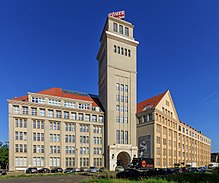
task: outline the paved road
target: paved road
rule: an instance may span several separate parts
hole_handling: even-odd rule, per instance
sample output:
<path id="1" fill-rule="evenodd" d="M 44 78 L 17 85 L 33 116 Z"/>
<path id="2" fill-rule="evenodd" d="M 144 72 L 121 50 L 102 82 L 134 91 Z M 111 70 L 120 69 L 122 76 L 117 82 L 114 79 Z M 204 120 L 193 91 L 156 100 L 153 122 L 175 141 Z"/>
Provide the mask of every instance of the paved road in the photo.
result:
<path id="1" fill-rule="evenodd" d="M 60 176 L 40 176 L 32 177 L 18 178 L 14 178 L 10 179 L 0 180 L 0 183 L 79 183 L 84 180 L 92 179 L 92 177 L 80 175 L 62 175 Z"/>

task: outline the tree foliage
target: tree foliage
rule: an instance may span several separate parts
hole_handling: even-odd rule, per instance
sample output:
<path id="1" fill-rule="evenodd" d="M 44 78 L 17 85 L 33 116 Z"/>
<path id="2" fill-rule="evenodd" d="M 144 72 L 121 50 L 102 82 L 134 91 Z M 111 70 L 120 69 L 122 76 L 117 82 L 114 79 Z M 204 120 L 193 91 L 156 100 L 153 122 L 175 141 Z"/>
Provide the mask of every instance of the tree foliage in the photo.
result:
<path id="1" fill-rule="evenodd" d="M 0 142 L 0 168 L 2 169 L 6 169 L 8 167 L 9 157 L 9 151 L 8 144 L 7 142 L 3 144 L 4 143 Z"/>

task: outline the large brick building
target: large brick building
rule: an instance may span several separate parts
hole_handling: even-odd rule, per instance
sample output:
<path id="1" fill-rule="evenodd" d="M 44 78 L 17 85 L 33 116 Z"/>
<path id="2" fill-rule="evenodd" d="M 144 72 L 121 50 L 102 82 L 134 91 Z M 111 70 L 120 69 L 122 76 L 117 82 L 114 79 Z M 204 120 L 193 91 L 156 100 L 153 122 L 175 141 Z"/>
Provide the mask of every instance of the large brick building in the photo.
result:
<path id="1" fill-rule="evenodd" d="M 137 66 L 136 53 L 139 42 L 134 39 L 134 27 L 131 23 L 124 20 L 123 12 L 108 15 L 100 40 L 101 44 L 97 55 L 99 80 L 98 78 L 99 96 L 57 88 L 53 88 L 39 92 L 30 92 L 25 96 L 8 100 L 9 106 L 9 170 L 22 170 L 29 166 L 44 167 L 50 168 L 60 166 L 63 168 L 69 167 L 96 166 L 100 167 L 104 166 L 113 171 L 117 165 L 127 167 L 133 158 L 138 156 L 138 140 L 144 140 L 148 148 L 146 152 L 146 156 L 155 159 L 155 166 L 160 167 L 172 166 L 174 162 L 186 162 L 197 161 L 198 164 L 206 164 L 209 160 L 210 152 L 210 140 L 202 134 L 194 129 L 179 121 L 172 100 L 168 91 L 158 97 L 151 99 L 142 102 L 137 105 L 136 88 L 136 78 Z M 166 147 L 171 140 L 171 148 Z M 157 142 L 159 142 L 165 145 L 160 147 Z M 188 153 L 188 161 L 185 160 Z M 153 103 L 156 98 L 157 104 Z M 168 96 L 170 99 L 163 99 Z M 186 143 L 189 143 L 188 150 Z"/>

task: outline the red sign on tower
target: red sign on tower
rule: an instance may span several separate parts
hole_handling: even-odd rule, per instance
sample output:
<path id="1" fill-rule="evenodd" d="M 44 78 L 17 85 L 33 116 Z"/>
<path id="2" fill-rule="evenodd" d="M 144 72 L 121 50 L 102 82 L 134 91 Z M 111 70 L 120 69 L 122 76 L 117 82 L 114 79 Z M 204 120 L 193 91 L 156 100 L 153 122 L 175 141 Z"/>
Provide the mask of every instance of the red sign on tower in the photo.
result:
<path id="1" fill-rule="evenodd" d="M 113 12 L 108 14 L 108 16 L 111 16 L 116 18 L 123 19 L 125 18 L 125 11 L 120 11 L 118 12 Z"/>

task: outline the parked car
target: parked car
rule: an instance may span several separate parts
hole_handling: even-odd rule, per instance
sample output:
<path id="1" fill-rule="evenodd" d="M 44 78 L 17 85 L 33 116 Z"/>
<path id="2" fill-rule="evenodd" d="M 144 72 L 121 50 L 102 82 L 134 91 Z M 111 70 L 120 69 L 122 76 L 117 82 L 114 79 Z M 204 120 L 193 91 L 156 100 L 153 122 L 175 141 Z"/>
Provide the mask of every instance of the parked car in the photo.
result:
<path id="1" fill-rule="evenodd" d="M 74 172 L 80 172 L 80 168 L 74 168 Z"/>
<path id="2" fill-rule="evenodd" d="M 202 172 L 200 173 L 205 172 L 206 172 L 206 167 L 198 167 L 197 170 L 197 172 Z"/>
<path id="3" fill-rule="evenodd" d="M 35 167 L 30 167 L 28 168 L 27 168 L 25 172 L 28 173 L 38 173 L 38 169 Z"/>
<path id="4" fill-rule="evenodd" d="M 99 172 L 103 172 L 107 170 L 105 167 L 101 167 L 99 170 Z"/>
<path id="5" fill-rule="evenodd" d="M 123 171 L 117 173 L 116 176 L 118 178 L 126 178 L 133 179 L 137 179 L 141 178 L 146 177 L 146 171 L 144 171 L 136 169 L 127 169 Z"/>
<path id="6" fill-rule="evenodd" d="M 51 168 L 51 173 L 62 173 L 63 171 L 63 169 L 59 167 L 57 167 L 52 169 Z"/>
<path id="7" fill-rule="evenodd" d="M 188 172 L 198 172 L 198 169 L 194 167 L 190 167 L 192 168 L 188 168 Z"/>
<path id="8" fill-rule="evenodd" d="M 42 168 L 37 171 L 40 173 L 50 173 L 50 170 L 47 168 Z"/>
<path id="9" fill-rule="evenodd" d="M 189 169 L 184 167 L 182 168 L 181 169 L 181 173 L 188 173 L 189 171 Z"/>
<path id="10" fill-rule="evenodd" d="M 80 170 L 80 172 L 88 172 L 89 171 L 88 167 L 81 167 Z"/>
<path id="11" fill-rule="evenodd" d="M 6 173 L 7 175 L 6 170 L 0 170 L 0 175 L 6 175 Z"/>
<path id="12" fill-rule="evenodd" d="M 218 163 L 213 162 L 209 164 L 208 167 L 209 169 L 213 169 L 219 167 L 219 163 Z"/>
<path id="13" fill-rule="evenodd" d="M 64 170 L 64 173 L 74 173 L 75 171 L 75 169 L 73 168 L 69 168 L 71 167 L 67 168 Z"/>
<path id="14" fill-rule="evenodd" d="M 97 173 L 98 172 L 98 168 L 94 167 L 90 167 L 89 172 L 93 173 Z"/>
<path id="15" fill-rule="evenodd" d="M 116 166 L 115 170 L 116 172 L 120 172 L 124 171 L 124 168 L 121 166 Z"/>

